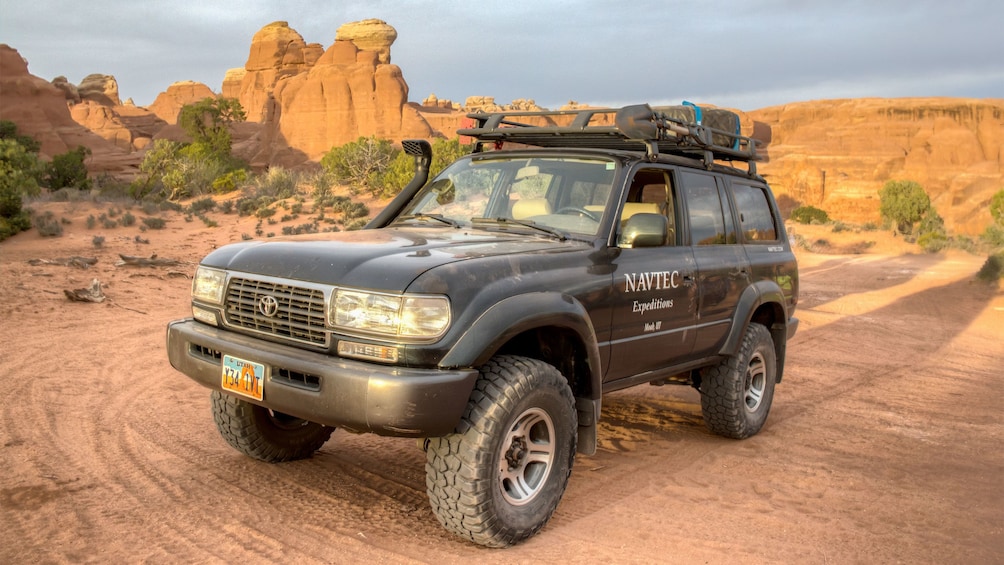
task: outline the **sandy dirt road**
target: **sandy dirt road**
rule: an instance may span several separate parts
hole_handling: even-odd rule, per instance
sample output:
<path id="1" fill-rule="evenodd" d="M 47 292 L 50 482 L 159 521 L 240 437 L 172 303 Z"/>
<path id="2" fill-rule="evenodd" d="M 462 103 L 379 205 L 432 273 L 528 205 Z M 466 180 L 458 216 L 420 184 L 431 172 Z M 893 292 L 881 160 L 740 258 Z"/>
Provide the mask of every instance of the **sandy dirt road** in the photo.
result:
<path id="1" fill-rule="evenodd" d="M 0 518 L 0 563 L 70 562 L 509 563 L 1001 563 L 1004 554 L 1004 293 L 972 281 L 983 259 L 964 255 L 800 255 L 803 286 L 800 332 L 790 347 L 785 381 L 778 386 L 769 422 L 759 436 L 739 442 L 712 436 L 703 426 L 697 392 L 685 388 L 643 386 L 606 397 L 597 455 L 577 458 L 568 490 L 552 521 L 532 540 L 508 550 L 486 550 L 457 540 L 440 527 L 426 503 L 422 454 L 414 441 L 337 432 L 313 459 L 273 466 L 245 458 L 219 439 L 210 414 L 208 392 L 171 369 L 165 357 L 164 325 L 188 312 L 189 272 L 210 246 L 239 238 L 243 226 L 206 229 L 174 218 L 166 230 L 144 234 L 151 244 L 137 244 L 125 228 L 111 232 L 97 250 L 78 219 L 61 239 L 41 239 L 32 231 L 0 244 Z M 90 304 L 69 302 L 61 291 L 87 286 L 96 276 L 112 302 Z M 114 267 L 117 253 L 148 255 L 184 260 L 178 267 Z M 97 255 L 99 263 L 88 270 L 26 262 L 74 255 Z"/>

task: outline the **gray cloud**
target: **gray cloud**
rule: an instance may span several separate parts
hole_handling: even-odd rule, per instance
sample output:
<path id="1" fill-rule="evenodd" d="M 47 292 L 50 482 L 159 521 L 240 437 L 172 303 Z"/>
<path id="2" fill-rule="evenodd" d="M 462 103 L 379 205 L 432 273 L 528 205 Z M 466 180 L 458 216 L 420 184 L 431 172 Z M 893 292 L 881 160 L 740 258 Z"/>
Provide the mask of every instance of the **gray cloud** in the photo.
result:
<path id="1" fill-rule="evenodd" d="M 4 4 L 0 11 L 0 40 L 21 51 L 32 73 L 49 79 L 62 74 L 75 83 L 91 72 L 115 75 L 122 95 L 145 105 L 174 81 L 197 80 L 218 91 L 227 69 L 244 65 L 253 33 L 274 20 L 285 20 L 308 41 L 330 46 L 340 24 L 376 16 L 399 30 L 391 57 L 401 68 L 416 102 L 431 93 L 459 101 L 471 95 L 489 95 L 502 102 L 531 97 L 543 106 L 556 107 L 572 99 L 595 104 L 676 103 L 685 98 L 747 109 L 811 99 L 872 96 L 889 97 L 917 96 L 1004 97 L 1004 42 L 999 38 L 1004 6 L 994 0 L 941 2 L 921 0 L 806 2 L 782 0 L 685 2 L 675 0 L 616 3 L 597 0 L 577 2 L 488 2 L 379 0 L 363 2 L 291 1 L 278 6 L 265 0 L 144 2 L 95 0 L 85 3 L 38 0 Z"/>

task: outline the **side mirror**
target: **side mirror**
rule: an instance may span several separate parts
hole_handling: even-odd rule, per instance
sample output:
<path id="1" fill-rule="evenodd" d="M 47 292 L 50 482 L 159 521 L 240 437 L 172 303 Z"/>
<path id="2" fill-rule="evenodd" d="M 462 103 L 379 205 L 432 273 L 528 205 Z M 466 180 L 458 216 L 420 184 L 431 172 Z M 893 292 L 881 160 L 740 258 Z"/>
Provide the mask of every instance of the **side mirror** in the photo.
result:
<path id="1" fill-rule="evenodd" d="M 619 247 L 628 248 L 658 247 L 667 245 L 669 241 L 669 219 L 661 214 L 649 213 L 639 213 L 630 217 L 624 226 L 618 243 Z"/>

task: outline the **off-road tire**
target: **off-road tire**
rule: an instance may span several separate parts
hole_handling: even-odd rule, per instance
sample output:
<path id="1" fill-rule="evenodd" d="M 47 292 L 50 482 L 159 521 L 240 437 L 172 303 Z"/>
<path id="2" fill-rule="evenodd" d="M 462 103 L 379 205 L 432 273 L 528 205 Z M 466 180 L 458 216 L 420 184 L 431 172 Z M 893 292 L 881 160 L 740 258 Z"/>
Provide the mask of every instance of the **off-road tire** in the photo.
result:
<path id="1" fill-rule="evenodd" d="M 428 440 L 426 471 L 427 493 L 434 513 L 445 528 L 472 542 L 489 547 L 507 547 L 538 533 L 553 514 L 565 490 L 576 452 L 577 419 L 573 396 L 566 380 L 553 366 L 534 359 L 505 355 L 493 358 L 483 367 L 462 420 L 453 434 Z"/>
<path id="2" fill-rule="evenodd" d="M 718 435 L 736 439 L 748 438 L 758 433 L 764 424 L 770 411 L 776 380 L 776 356 L 772 338 L 767 328 L 761 324 L 751 323 L 747 328 L 738 352 L 715 366 L 705 370 L 701 377 L 701 402 L 704 421 L 709 430 Z"/>
<path id="3" fill-rule="evenodd" d="M 213 418 L 220 434 L 227 443 L 240 452 L 255 459 L 272 463 L 308 458 L 328 440 L 334 428 L 311 422 L 274 411 L 217 391 L 212 391 Z"/>

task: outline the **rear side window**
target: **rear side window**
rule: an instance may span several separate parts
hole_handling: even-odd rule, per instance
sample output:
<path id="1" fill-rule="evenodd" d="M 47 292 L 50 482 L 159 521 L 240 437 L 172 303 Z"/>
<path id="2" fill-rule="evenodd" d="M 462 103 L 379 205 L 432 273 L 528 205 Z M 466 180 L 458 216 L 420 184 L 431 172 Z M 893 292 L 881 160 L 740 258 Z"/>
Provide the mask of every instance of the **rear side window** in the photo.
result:
<path id="1" fill-rule="evenodd" d="M 733 193 L 743 234 L 746 241 L 777 241 L 777 230 L 766 193 L 762 188 L 741 183 L 733 182 Z"/>
<path id="2" fill-rule="evenodd" d="M 683 194 L 686 201 L 691 237 L 692 245 L 706 245 L 725 244 L 727 240 L 722 204 L 714 176 L 683 171 L 681 174 Z"/>

